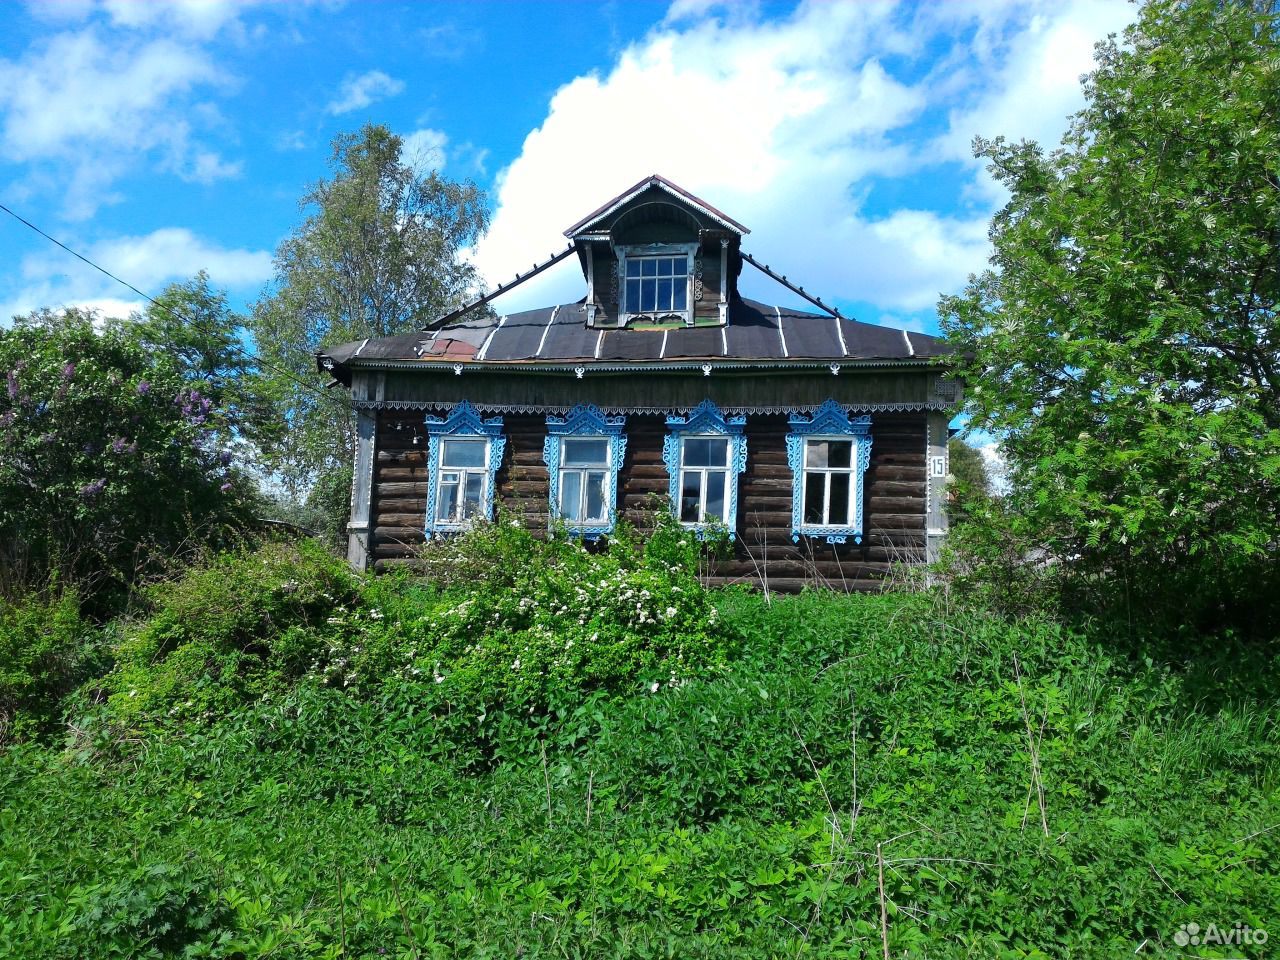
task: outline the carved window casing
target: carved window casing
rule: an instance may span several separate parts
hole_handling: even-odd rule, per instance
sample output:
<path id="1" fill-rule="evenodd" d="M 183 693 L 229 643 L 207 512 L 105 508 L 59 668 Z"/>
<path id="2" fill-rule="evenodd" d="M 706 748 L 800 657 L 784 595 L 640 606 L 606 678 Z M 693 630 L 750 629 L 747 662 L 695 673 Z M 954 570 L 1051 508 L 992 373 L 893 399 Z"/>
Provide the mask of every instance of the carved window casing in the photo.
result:
<path id="1" fill-rule="evenodd" d="M 673 513 L 680 523 L 702 535 L 719 527 L 725 527 L 733 538 L 737 518 L 739 476 L 746 468 L 747 445 L 744 416 L 725 417 L 714 403 L 708 398 L 686 416 L 671 416 L 666 419 L 668 434 L 664 440 L 663 457 L 669 476 L 669 496 Z"/>
<path id="2" fill-rule="evenodd" d="M 484 419 L 468 401 L 462 401 L 454 406 L 447 417 L 426 416 L 427 436 L 428 492 L 425 530 L 428 538 L 464 530 L 478 517 L 492 521 L 496 473 L 502 461 L 506 440 L 502 433 L 503 421 L 501 417 Z"/>
<path id="3" fill-rule="evenodd" d="M 625 417 L 608 417 L 593 405 L 579 404 L 564 417 L 548 416 L 543 458 L 548 467 L 550 515 L 560 521 L 571 535 L 594 539 L 613 531 L 617 517 L 617 480 L 625 456 L 626 438 L 623 432 Z"/>
<path id="4" fill-rule="evenodd" d="M 844 407 L 829 399 L 810 416 L 795 414 L 789 418 L 790 431 L 786 438 L 788 462 L 793 475 L 792 540 L 797 542 L 802 536 L 823 537 L 830 543 L 861 542 L 863 533 L 864 497 L 864 476 L 871 460 L 870 416 L 850 418 Z"/>

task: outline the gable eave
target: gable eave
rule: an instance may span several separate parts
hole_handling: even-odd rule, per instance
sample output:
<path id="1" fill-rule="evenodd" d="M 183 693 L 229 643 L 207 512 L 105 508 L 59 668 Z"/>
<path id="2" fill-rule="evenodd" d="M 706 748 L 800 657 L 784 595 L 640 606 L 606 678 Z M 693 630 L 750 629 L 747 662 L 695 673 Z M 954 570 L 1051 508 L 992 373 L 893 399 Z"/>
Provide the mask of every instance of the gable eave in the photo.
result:
<path id="1" fill-rule="evenodd" d="M 570 239 L 576 239 L 589 232 L 589 228 L 623 207 L 646 190 L 655 187 L 663 191 L 739 236 L 751 233 L 749 229 L 695 195 L 656 173 L 647 177 L 605 204 L 566 230 L 563 235 Z"/>

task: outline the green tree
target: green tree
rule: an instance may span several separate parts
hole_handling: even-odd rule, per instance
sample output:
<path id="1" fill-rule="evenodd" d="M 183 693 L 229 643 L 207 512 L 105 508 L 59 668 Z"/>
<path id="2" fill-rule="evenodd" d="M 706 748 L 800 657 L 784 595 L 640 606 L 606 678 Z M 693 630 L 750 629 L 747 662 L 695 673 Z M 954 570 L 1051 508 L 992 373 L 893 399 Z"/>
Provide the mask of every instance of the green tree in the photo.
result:
<path id="1" fill-rule="evenodd" d="M 332 142 L 332 179 L 318 181 L 300 200 L 307 217 L 276 251 L 276 284 L 254 307 L 251 325 L 259 353 L 267 362 L 261 372 L 261 388 L 275 405 L 278 434 L 265 445 L 269 463 L 295 492 L 308 490 L 326 475 L 349 468 L 354 450 L 354 420 L 339 396 L 324 390 L 327 379 L 316 373 L 313 356 L 320 346 L 414 331 L 460 303 L 477 288 L 477 276 L 462 254 L 478 240 L 489 223 L 485 197 L 473 183 L 452 181 L 433 170 L 424 174 L 402 158 L 403 140 L 382 125 L 367 125 L 357 134 L 341 134 Z"/>
<path id="2" fill-rule="evenodd" d="M 94 596 L 107 597 L 176 552 L 205 541 L 245 519 L 252 488 L 235 467 L 223 440 L 231 434 L 228 420 L 203 383 L 193 382 L 170 352 L 145 344 L 129 324 L 109 320 L 96 330 L 97 316 L 74 309 L 62 312 L 38 311 L 0 331 L 0 451 L 0 592 L 15 595 L 46 583 L 53 570 Z"/>
<path id="3" fill-rule="evenodd" d="M 1034 143 L 976 140 L 975 150 L 1010 196 L 991 224 L 992 266 L 940 305 L 944 328 L 959 350 L 975 424 L 1001 435 L 1011 474 L 1013 504 L 1022 532 L 1062 560 L 1111 573 L 1149 572 L 1148 583 L 1169 582 L 1169 571 L 1199 571 L 1222 582 L 1243 571 L 1274 570 L 1280 533 L 1280 136 L 1280 33 L 1275 0 L 1151 0 L 1119 43 L 1113 36 L 1096 48 L 1096 70 L 1085 79 L 1086 106 L 1074 118 L 1060 148 L 1047 153 Z"/>
<path id="4" fill-rule="evenodd" d="M 986 466 L 981 452 L 958 437 L 952 437 L 948 443 L 950 473 L 954 479 L 956 495 L 960 500 L 968 500 L 977 497 L 988 497 L 991 492 L 991 485 Z"/>
<path id="5" fill-rule="evenodd" d="M 124 336 L 157 353 L 165 353 L 172 357 L 187 382 L 209 399 L 220 415 L 209 427 L 223 432 L 214 439 L 224 447 L 243 451 L 264 431 L 274 437 L 275 407 L 257 396 L 257 362 L 244 345 L 248 333 L 245 318 L 231 310 L 225 292 L 211 288 L 207 273 L 201 270 L 192 280 L 167 286 L 143 311 L 125 320 L 107 320 L 109 326 L 118 327 Z"/>

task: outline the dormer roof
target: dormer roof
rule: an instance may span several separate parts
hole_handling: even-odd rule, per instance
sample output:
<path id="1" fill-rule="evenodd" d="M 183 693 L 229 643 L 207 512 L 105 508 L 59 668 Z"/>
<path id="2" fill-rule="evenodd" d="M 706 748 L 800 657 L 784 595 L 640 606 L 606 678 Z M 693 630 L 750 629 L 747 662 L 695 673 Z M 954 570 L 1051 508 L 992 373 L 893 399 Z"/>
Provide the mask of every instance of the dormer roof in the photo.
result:
<path id="1" fill-rule="evenodd" d="M 607 202 L 564 232 L 565 237 L 574 239 L 584 234 L 596 232 L 611 223 L 614 216 L 648 191 L 655 190 L 668 194 L 678 205 L 690 208 L 740 237 L 750 233 L 749 229 L 698 197 L 658 174 L 653 174 Z"/>

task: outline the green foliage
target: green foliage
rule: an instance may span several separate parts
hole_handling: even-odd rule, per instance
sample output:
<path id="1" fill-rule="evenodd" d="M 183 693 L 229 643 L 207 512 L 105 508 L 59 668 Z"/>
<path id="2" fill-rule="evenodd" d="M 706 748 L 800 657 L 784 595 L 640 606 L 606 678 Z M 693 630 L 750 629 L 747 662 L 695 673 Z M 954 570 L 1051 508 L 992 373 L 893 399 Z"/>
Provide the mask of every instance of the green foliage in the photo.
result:
<path id="1" fill-rule="evenodd" d="M 311 665 L 331 644 L 337 617 L 359 601 L 360 582 L 345 564 L 318 544 L 305 541 L 297 546 L 269 543 L 256 550 L 222 554 L 203 567 L 194 568 L 179 580 L 160 583 L 147 591 L 152 613 L 127 632 L 116 653 L 117 667 L 104 681 L 113 720 L 124 725 L 161 721 L 210 720 L 265 695 L 282 692 L 306 674 Z"/>
<path id="2" fill-rule="evenodd" d="M 232 449 L 240 442 L 273 430 L 274 410 L 253 395 L 255 365 L 242 343 L 246 332 L 244 317 L 230 310 L 225 292 L 212 289 L 207 273 L 200 271 L 192 280 L 167 286 L 141 313 L 126 320 L 108 321 L 154 354 L 167 354 L 174 359 L 188 384 L 209 400 L 219 414 L 206 425 L 217 432 L 213 439 L 224 449 Z"/>
<path id="3" fill-rule="evenodd" d="M 0 759 L 0 957 L 86 958 L 135 956 L 444 957 L 882 957 L 877 845 L 881 846 L 890 955 L 936 958 L 1174 956 L 1173 934 L 1188 921 L 1269 928 L 1280 893 L 1280 734 L 1275 723 L 1280 665 L 1274 654 L 1230 642 L 1191 655 L 1175 647 L 1128 655 L 1108 635 L 1092 636 L 1038 620 L 1012 621 L 916 595 L 774 597 L 719 593 L 717 617 L 745 643 L 726 668 L 607 701 L 599 693 L 549 717 L 521 720 L 522 708 L 492 711 L 509 745 L 494 764 L 476 770 L 447 741 L 458 731 L 422 705 L 439 685 L 392 678 L 373 692 L 303 684 L 207 725 L 188 724 L 143 741 L 118 762 L 86 740 L 68 752 L 16 746 Z M 380 580 L 381 609 L 413 592 L 410 580 Z M 1032 759 L 1033 745 L 1046 803 L 1042 829 Z"/>
<path id="4" fill-rule="evenodd" d="M 279 247 L 275 256 L 276 288 L 255 304 L 251 324 L 258 351 L 267 362 L 254 389 L 274 404 L 277 432 L 263 448 L 270 464 L 297 491 L 307 489 L 316 477 L 340 469 L 353 462 L 354 421 L 345 405 L 323 389 L 327 380 L 315 370 L 314 353 L 323 346 L 417 330 L 466 299 L 477 285 L 474 270 L 461 256 L 487 228 L 488 214 L 483 193 L 472 183 L 452 181 L 434 170 L 424 174 L 412 164 L 421 158 L 403 157 L 403 140 L 383 126 L 368 124 L 358 133 L 338 135 L 333 142 L 331 179 L 318 181 L 300 200 L 307 217 Z"/>
<path id="5" fill-rule="evenodd" d="M 279 695 L 297 684 L 337 686 L 354 694 L 374 695 L 388 681 L 415 689 L 420 708 L 454 730 L 465 747 L 493 755 L 500 736 L 489 717 L 502 713 L 540 719 L 579 707 L 593 692 L 611 696 L 670 685 L 723 666 L 736 644 L 735 635 L 719 624 L 717 611 L 696 576 L 697 540 L 673 524 L 645 543 L 624 535 L 597 551 L 564 538 L 543 541 L 514 521 L 505 519 L 435 545 L 423 558 L 434 587 L 427 589 L 408 573 L 363 581 L 316 542 L 266 545 L 253 552 L 226 554 L 148 592 L 152 610 L 128 632 L 116 654 L 117 668 L 106 680 L 110 721 L 123 728 L 214 720 L 265 696 Z"/>
<path id="6" fill-rule="evenodd" d="M 992 493 L 991 482 L 986 465 L 980 452 L 958 437 L 953 437 L 947 442 L 951 477 L 948 501 L 950 516 L 953 522 L 964 517 L 975 506 L 979 507 Z"/>
<path id="7" fill-rule="evenodd" d="M 1123 39 L 1098 45 L 1096 69 L 1085 82 L 1086 102 L 1059 149 L 1047 154 L 1036 144 L 977 141 L 976 151 L 1011 197 L 992 222 L 993 266 L 939 305 L 945 328 L 958 350 L 975 424 L 1001 435 L 1011 471 L 1014 534 L 1054 560 L 1087 573 L 1123 573 L 1130 596 L 1159 595 L 1151 610 L 1181 608 L 1185 597 L 1196 598 L 1206 619 L 1229 613 L 1239 597 L 1218 595 L 1213 588 L 1248 580 L 1262 597 L 1277 595 L 1277 532 L 1280 528 L 1280 249 L 1275 227 L 1280 218 L 1280 39 L 1274 2 L 1150 0 Z M 1256 600 L 1238 614 L 1274 626 L 1276 613 L 1258 609 Z"/>
<path id="8" fill-rule="evenodd" d="M 98 631 L 81 619 L 79 597 L 73 589 L 58 590 L 55 584 L 43 593 L 35 593 L 14 601 L 0 600 L 0 748 L 12 740 L 20 740 L 52 732 L 59 718 L 61 700 L 99 664 L 96 656 Z"/>
<path id="9" fill-rule="evenodd" d="M 129 324 L 112 323 L 99 333 L 90 314 L 70 309 L 63 313 L 41 312 L 17 320 L 12 328 L 0 330 L 0 376 L 6 377 L 0 399 L 0 517 L 0 593 L 16 595 L 45 583 L 53 568 L 95 600 L 126 585 L 195 539 L 212 538 L 244 518 L 249 494 L 246 482 L 231 464 L 230 452 L 218 442 L 229 427 L 223 409 L 191 381 L 169 354 L 148 347 Z"/>

